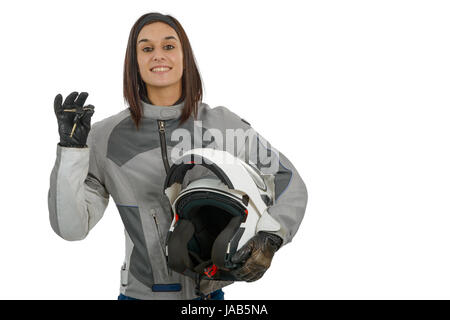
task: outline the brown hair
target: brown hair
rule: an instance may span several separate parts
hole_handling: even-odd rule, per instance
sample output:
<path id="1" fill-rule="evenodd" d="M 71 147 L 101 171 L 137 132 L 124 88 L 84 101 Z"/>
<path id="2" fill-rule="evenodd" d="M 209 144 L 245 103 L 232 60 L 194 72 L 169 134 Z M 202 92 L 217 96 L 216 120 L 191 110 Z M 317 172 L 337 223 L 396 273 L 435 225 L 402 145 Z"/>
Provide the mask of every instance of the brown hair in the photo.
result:
<path id="1" fill-rule="evenodd" d="M 201 77 L 197 67 L 196 61 L 188 38 L 182 26 L 176 19 L 169 15 L 163 15 L 159 13 L 147 13 L 142 16 L 136 21 L 131 30 L 129 35 L 124 64 L 124 79 L 123 88 L 124 98 L 129 107 L 133 120 L 138 130 L 142 115 L 141 100 L 146 100 L 147 94 L 147 88 L 138 71 L 137 54 L 136 48 L 138 35 L 143 26 L 158 21 L 163 22 L 171 26 L 177 33 L 181 42 L 183 53 L 183 65 L 184 67 L 182 79 L 182 95 L 184 102 L 184 106 L 179 125 L 183 123 L 193 114 L 195 118 L 197 117 L 198 103 L 201 102 L 203 94 Z"/>

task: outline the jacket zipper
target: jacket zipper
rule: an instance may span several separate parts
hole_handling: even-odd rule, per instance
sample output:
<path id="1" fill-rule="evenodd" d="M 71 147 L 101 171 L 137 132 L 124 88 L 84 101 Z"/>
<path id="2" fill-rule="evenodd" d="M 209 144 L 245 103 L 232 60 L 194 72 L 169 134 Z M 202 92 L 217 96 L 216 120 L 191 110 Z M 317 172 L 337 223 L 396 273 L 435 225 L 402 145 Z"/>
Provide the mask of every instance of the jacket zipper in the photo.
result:
<path id="1" fill-rule="evenodd" d="M 165 121 L 163 120 L 157 120 L 158 124 L 160 141 L 162 157 L 166 173 L 167 174 L 170 168 L 167 155 L 167 149 L 165 133 Z"/>
<path id="2" fill-rule="evenodd" d="M 165 251 L 163 243 L 161 242 L 162 238 L 158 222 L 155 213 L 152 213 L 152 214 L 155 224 L 158 235 L 159 241 L 164 257 L 165 259 Z M 168 275 L 171 276 L 171 271 L 168 267 L 168 266 L 166 262 L 166 270 Z"/>
<path id="3" fill-rule="evenodd" d="M 161 150 L 162 158 L 166 173 L 167 174 L 168 173 L 170 168 L 167 155 L 167 147 L 165 133 L 165 121 L 163 120 L 157 120 L 158 124 L 159 133 Z M 169 268 L 167 259 L 166 258 L 166 252 L 165 247 L 161 241 L 162 238 L 161 235 L 158 224 L 157 219 L 155 214 L 153 214 L 153 216 L 158 234 L 160 241 L 160 243 L 164 257 L 166 261 L 166 271 L 168 275 L 168 276 L 172 276 L 172 270 Z"/>

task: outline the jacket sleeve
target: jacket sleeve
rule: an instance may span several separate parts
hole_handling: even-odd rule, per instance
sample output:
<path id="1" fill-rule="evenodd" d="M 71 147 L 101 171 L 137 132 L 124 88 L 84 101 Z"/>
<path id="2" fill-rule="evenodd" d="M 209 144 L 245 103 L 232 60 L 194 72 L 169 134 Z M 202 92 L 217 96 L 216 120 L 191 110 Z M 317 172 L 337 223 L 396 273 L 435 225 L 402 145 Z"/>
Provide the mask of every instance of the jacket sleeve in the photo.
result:
<path id="1" fill-rule="evenodd" d="M 109 194 L 104 185 L 102 174 L 98 166 L 94 148 L 90 147 L 94 145 L 92 140 L 92 129 L 87 141 L 88 148 L 75 148 L 61 147 L 58 143 L 56 160 L 50 178 L 50 186 L 48 194 L 48 204 L 51 226 L 55 232 L 57 234 L 64 239 L 71 241 L 84 239 L 88 233 L 102 217 L 109 201 Z"/>
<path id="2" fill-rule="evenodd" d="M 271 232 L 278 235 L 283 239 L 283 245 L 291 242 L 301 223 L 306 209 L 308 195 L 306 187 L 304 182 L 296 169 L 286 156 L 275 148 L 244 121 L 248 125 L 245 139 L 245 143 L 238 153 L 239 157 L 247 162 L 250 161 L 255 164 L 263 174 L 274 174 L 274 191 L 275 195 L 272 203 L 268 208 L 268 213 L 280 223 L 281 228 L 278 232 Z"/>

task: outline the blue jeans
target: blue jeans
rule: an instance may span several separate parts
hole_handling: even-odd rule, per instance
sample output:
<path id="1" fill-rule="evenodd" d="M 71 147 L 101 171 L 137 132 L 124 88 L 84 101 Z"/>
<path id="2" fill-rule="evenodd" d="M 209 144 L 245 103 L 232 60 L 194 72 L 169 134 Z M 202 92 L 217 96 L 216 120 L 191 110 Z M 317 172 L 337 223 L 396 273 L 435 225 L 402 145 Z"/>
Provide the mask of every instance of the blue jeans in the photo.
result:
<path id="1" fill-rule="evenodd" d="M 207 295 L 209 301 L 210 300 L 224 300 L 224 293 L 221 288 Z M 135 298 L 134 298 L 121 294 L 118 296 L 118 300 L 140 300 Z M 192 300 L 200 300 L 200 297 L 196 298 Z"/>
<path id="2" fill-rule="evenodd" d="M 224 291 L 223 293 L 222 289 L 217 289 L 219 290 L 214 291 L 207 295 L 207 300 L 224 300 Z M 200 300 L 200 297 L 196 297 L 198 298 L 192 299 L 195 300 Z"/>

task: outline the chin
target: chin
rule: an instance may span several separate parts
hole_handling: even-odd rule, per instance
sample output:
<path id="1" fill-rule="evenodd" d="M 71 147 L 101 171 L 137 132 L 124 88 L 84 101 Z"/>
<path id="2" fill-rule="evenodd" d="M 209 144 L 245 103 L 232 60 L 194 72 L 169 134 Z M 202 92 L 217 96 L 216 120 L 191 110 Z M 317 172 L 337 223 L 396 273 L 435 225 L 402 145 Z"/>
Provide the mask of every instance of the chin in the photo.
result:
<path id="1" fill-rule="evenodd" d="M 176 84 L 176 81 L 152 81 L 148 83 L 151 87 L 168 87 L 173 85 Z"/>
<path id="2" fill-rule="evenodd" d="M 162 77 L 159 79 L 158 79 L 153 76 L 149 79 L 148 83 L 147 81 L 144 81 L 150 85 L 150 86 L 161 87 L 169 86 L 177 84 L 181 79 L 182 78 L 178 79 L 169 78 L 163 79 Z"/>

